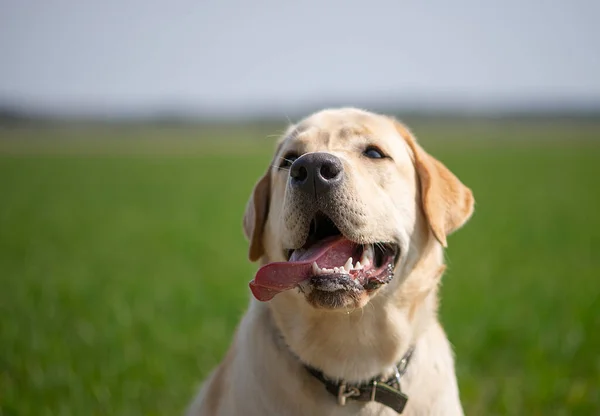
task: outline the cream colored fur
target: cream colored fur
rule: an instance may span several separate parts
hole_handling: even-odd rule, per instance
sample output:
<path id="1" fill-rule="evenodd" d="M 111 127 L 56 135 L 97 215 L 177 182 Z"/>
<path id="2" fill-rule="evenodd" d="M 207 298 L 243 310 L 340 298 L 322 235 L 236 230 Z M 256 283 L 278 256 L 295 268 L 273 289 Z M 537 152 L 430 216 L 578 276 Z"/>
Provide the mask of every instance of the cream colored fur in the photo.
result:
<path id="1" fill-rule="evenodd" d="M 250 258 L 264 264 L 274 261 L 285 261 L 285 249 L 298 247 L 303 244 L 306 230 L 296 198 L 287 188 L 287 172 L 276 168 L 282 156 L 291 150 L 303 153 L 319 151 L 332 153 L 342 160 L 347 178 L 338 199 L 339 230 L 348 238 L 359 243 L 393 241 L 400 247 L 401 255 L 391 282 L 370 295 L 363 295 L 359 301 L 335 310 L 324 309 L 308 302 L 305 294 L 295 289 L 281 293 L 265 304 L 252 299 L 227 356 L 205 382 L 188 411 L 188 416 L 211 415 L 393 415 L 393 410 L 378 403 L 348 401 L 347 406 L 339 406 L 323 385 L 303 368 L 301 361 L 322 370 L 326 375 L 352 381 L 367 380 L 378 374 L 389 374 L 410 346 L 415 345 L 414 355 L 402 380 L 402 390 L 409 398 L 404 415 L 462 415 L 451 347 L 437 319 L 437 295 L 439 282 L 444 270 L 443 253 L 447 235 L 464 224 L 473 212 L 473 198 L 471 192 L 439 162 L 421 149 L 407 128 L 391 118 L 355 109 L 336 109 L 319 112 L 290 128 L 280 142 L 270 169 L 258 183 L 248 204 L 244 227 L 251 244 Z M 374 144 L 392 158 L 384 160 L 366 159 L 361 150 L 369 144 Z"/>

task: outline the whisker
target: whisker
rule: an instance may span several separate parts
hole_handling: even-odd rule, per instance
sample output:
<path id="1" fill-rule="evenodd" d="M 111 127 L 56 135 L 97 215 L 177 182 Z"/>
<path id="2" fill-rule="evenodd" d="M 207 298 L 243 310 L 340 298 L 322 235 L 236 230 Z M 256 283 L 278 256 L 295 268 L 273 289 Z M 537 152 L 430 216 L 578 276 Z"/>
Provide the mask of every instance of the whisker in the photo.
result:
<path id="1" fill-rule="evenodd" d="M 271 166 L 282 170 L 289 171 L 291 167 L 287 166 L 279 166 L 272 164 L 271 165 Z M 284 157 L 280 156 L 276 158 L 281 160 L 287 162 L 291 165 L 294 161 L 295 160 L 288 159 Z"/>
<path id="2" fill-rule="evenodd" d="M 288 113 L 284 113 L 284 115 L 290 125 L 293 125 L 294 124 L 291 120 L 287 114 Z"/>
<path id="3" fill-rule="evenodd" d="M 288 171 L 291 169 L 288 167 L 284 167 L 272 164 L 270 166 L 274 168 L 280 169 L 281 170 Z"/>
<path id="4" fill-rule="evenodd" d="M 264 137 L 268 138 L 279 138 L 283 136 L 286 131 L 287 131 L 288 127 L 286 126 L 281 129 L 276 131 L 275 133 L 269 134 Z M 289 122 L 289 119 L 288 120 Z"/>

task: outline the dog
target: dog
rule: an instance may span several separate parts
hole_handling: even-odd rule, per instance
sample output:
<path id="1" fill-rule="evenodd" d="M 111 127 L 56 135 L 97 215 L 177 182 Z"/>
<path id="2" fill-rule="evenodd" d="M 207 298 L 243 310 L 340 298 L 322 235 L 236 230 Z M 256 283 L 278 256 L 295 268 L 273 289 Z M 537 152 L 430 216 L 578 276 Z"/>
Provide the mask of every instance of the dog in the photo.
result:
<path id="1" fill-rule="evenodd" d="M 451 346 L 437 318 L 438 286 L 445 268 L 443 254 L 448 235 L 462 226 L 474 212 L 474 194 L 440 162 L 423 150 L 407 127 L 392 117 L 352 108 L 321 110 L 289 128 L 280 140 L 269 168 L 257 183 L 247 204 L 243 223 L 251 261 L 259 261 L 261 267 L 249 285 L 254 297 L 236 332 L 233 343 L 221 364 L 211 373 L 187 411 L 187 415 L 248 415 L 462 415 Z"/>

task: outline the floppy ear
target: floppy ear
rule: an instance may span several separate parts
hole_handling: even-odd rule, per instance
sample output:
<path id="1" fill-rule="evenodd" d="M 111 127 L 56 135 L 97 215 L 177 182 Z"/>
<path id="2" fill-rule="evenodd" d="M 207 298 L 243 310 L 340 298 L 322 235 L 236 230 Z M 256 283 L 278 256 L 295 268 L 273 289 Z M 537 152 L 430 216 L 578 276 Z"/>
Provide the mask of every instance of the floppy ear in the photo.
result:
<path id="1" fill-rule="evenodd" d="M 447 248 L 447 236 L 462 226 L 472 215 L 474 208 L 474 198 L 471 190 L 467 187 L 447 168 L 439 161 L 430 155 L 421 148 L 406 127 L 396 122 L 397 129 L 403 137 L 414 154 L 415 167 L 420 181 L 421 195 L 423 210 L 435 237 L 443 246 Z"/>
<path id="2" fill-rule="evenodd" d="M 249 260 L 256 261 L 264 254 L 263 237 L 264 228 L 268 215 L 270 200 L 270 168 L 261 179 L 255 185 L 253 192 L 246 206 L 243 223 L 244 233 L 250 242 L 249 253 Z"/>

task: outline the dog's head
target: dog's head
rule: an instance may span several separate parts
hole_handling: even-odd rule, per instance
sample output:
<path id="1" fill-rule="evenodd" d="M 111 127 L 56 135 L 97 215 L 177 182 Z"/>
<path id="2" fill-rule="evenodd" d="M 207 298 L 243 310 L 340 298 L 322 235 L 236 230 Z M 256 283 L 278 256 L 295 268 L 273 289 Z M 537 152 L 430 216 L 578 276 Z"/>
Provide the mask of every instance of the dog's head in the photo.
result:
<path id="1" fill-rule="evenodd" d="M 312 307 L 332 309 L 361 308 L 379 292 L 390 286 L 412 246 L 430 239 L 446 247 L 446 237 L 466 222 L 472 213 L 474 200 L 471 192 L 443 165 L 423 150 L 404 126 L 392 118 L 354 109 L 336 109 L 316 113 L 289 129 L 279 144 L 271 166 L 257 184 L 247 206 L 244 222 L 245 235 L 250 239 L 249 257 L 253 261 L 263 259 L 263 265 L 250 287 L 258 300 L 268 300 L 280 292 L 292 289 L 296 296 L 304 297 Z"/>

